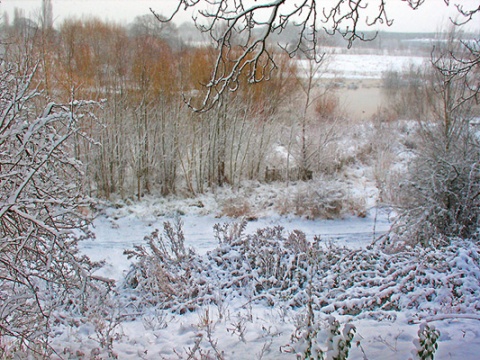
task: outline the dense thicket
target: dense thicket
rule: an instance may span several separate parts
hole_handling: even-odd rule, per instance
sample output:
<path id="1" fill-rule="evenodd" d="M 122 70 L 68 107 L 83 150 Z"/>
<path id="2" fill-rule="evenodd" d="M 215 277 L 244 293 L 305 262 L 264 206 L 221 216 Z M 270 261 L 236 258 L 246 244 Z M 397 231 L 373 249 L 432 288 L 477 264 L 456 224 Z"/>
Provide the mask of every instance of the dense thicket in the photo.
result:
<path id="1" fill-rule="evenodd" d="M 298 125 L 301 110 L 290 107 L 298 86 L 294 64 L 288 57 L 277 62 L 282 71 L 273 72 L 270 81 L 240 88 L 235 94 L 225 94 L 212 111 L 202 114 L 192 112 L 185 106 L 184 97 L 195 103 L 209 77 L 213 64 L 212 49 L 206 45 L 192 47 L 182 43 L 171 25 L 162 25 L 152 16 L 137 18 L 131 26 L 124 27 L 95 20 L 67 20 L 57 29 L 37 27 L 32 21 L 15 21 L 13 25 L 5 28 L 5 58 L 15 61 L 28 53 L 29 59 L 39 59 L 40 63 L 34 81 L 47 97 L 70 101 L 81 97 L 103 102 L 103 110 L 97 113 L 97 120 L 83 119 L 79 125 L 83 135 L 96 140 L 97 144 L 83 141 L 80 135 L 74 137 L 75 156 L 86 165 L 86 182 L 93 195 L 108 197 L 114 193 L 124 197 L 140 196 L 153 190 L 160 190 L 163 195 L 180 192 L 197 193 L 208 187 L 228 183 L 234 186 L 244 179 L 264 180 L 268 156 L 276 143 L 288 143 L 292 154 L 298 146 L 289 129 Z M 295 162 L 291 159 L 289 166 L 295 175 Z M 238 81 L 247 81 L 245 76 Z"/>
<path id="2" fill-rule="evenodd" d="M 440 250 L 420 247 L 388 255 L 378 247 L 354 250 L 325 243 L 318 237 L 310 242 L 302 231 L 296 230 L 287 234 L 282 227 L 258 229 L 254 234 L 244 234 L 246 223 L 235 223 L 215 226 L 215 235 L 219 245 L 204 256 L 200 256 L 192 249 L 186 249 L 181 221 L 174 224 L 165 223 L 163 233 L 156 231 L 146 238 L 147 244 L 125 252 L 135 259 L 123 285 L 136 295 L 129 297 L 135 301 L 129 304 L 137 309 L 152 305 L 182 313 L 204 305 L 238 297 L 248 298 L 252 302 L 259 302 L 272 307 L 283 307 L 300 308 L 310 306 L 324 313 L 337 312 L 341 314 L 356 315 L 380 319 L 387 318 L 392 310 L 415 309 L 415 317 L 422 317 L 443 311 L 447 314 L 477 312 L 477 301 L 470 295 L 478 292 L 479 263 L 478 246 L 467 241 L 458 241 Z"/>

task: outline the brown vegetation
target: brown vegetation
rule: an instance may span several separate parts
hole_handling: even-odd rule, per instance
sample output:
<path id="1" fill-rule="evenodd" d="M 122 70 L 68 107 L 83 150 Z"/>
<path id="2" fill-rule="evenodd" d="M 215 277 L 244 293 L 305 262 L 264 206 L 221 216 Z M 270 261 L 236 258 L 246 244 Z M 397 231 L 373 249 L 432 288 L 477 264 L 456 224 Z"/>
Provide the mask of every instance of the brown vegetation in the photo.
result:
<path id="1" fill-rule="evenodd" d="M 79 125 L 81 131 L 72 138 L 75 157 L 86 165 L 84 182 L 91 195 L 108 198 L 113 194 L 118 194 L 123 198 L 139 198 L 156 190 L 165 195 L 176 193 L 198 194 L 209 188 L 226 184 L 236 186 L 243 180 L 263 180 L 268 165 L 266 160 L 276 143 L 288 143 L 288 149 L 293 154 L 308 142 L 309 169 L 305 169 L 311 179 L 318 167 L 312 165 L 319 161 L 314 138 L 308 140 L 303 136 L 300 144 L 294 133 L 302 128 L 304 133 L 313 133 L 315 124 L 302 118 L 302 103 L 295 61 L 287 56 L 277 56 L 276 68 L 269 72 L 269 80 L 246 86 L 253 72 L 264 72 L 252 66 L 237 79 L 238 90 L 222 94 L 215 106 L 207 113 L 196 113 L 189 110 L 184 102 L 193 106 L 204 98 L 205 86 L 210 79 L 214 60 L 214 49 L 208 46 L 192 47 L 185 45 L 176 37 L 173 25 L 158 23 L 152 16 L 139 19 L 129 28 L 95 19 L 67 20 L 57 30 L 16 21 L 13 26 L 5 26 L 5 32 L 10 40 L 6 46 L 5 58 L 14 60 L 27 53 L 30 63 L 40 62 L 33 84 L 43 91 L 45 104 L 52 100 L 65 102 L 86 99 L 102 102 L 103 106 L 96 116 L 81 118 Z M 336 111 L 335 98 L 329 97 L 322 100 L 326 105 L 320 112 L 333 119 Z M 283 164 L 279 171 L 289 174 L 298 172 L 298 164 L 292 163 Z M 222 65 L 226 72 L 234 63 L 225 58 Z M 269 63 L 260 59 L 259 65 Z M 251 60 L 248 56 L 244 60 L 246 64 Z M 300 123 L 308 124 L 308 129 Z"/>

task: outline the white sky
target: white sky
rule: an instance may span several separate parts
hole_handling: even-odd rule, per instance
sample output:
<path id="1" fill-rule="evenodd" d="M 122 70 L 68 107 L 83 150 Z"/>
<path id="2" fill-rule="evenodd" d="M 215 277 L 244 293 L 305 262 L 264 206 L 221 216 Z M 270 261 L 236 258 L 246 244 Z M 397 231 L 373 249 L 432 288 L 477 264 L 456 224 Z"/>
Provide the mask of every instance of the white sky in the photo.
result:
<path id="1" fill-rule="evenodd" d="M 55 25 L 59 24 L 67 17 L 77 17 L 94 15 L 103 19 L 123 23 L 127 23 L 133 20 L 136 16 L 146 14 L 151 7 L 160 14 L 167 15 L 171 13 L 177 4 L 177 0 L 52 0 Z M 396 0 L 387 0 L 389 16 L 395 19 L 393 26 L 376 28 L 374 30 L 385 30 L 403 32 L 435 32 L 448 26 L 450 17 L 454 17 L 458 14 L 453 4 L 459 2 L 467 8 L 476 8 L 479 4 L 480 0 L 451 0 L 451 4 L 447 7 L 443 0 L 428 0 L 416 11 L 411 10 L 404 1 Z M 42 0 L 0 0 L 0 14 L 7 12 L 12 20 L 15 7 L 25 10 L 25 16 L 34 18 L 41 6 Z M 480 13 L 470 22 L 466 30 L 473 31 L 480 31 Z M 190 19 L 190 15 L 180 12 L 176 19 L 177 24 Z M 375 8 L 377 0 L 370 0 L 370 7 Z M 332 0 L 319 0 L 327 4 Z"/>

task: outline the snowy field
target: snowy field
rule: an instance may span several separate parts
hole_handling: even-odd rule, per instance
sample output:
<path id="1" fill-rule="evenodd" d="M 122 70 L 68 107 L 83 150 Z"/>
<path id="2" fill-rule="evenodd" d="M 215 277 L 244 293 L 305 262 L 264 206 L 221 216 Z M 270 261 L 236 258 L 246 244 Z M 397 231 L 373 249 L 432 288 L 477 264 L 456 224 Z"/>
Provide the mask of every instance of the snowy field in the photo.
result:
<path id="1" fill-rule="evenodd" d="M 425 62 L 431 60 L 428 58 L 417 56 L 380 55 L 377 54 L 327 54 L 324 68 L 318 74 L 323 78 L 328 79 L 335 78 L 358 79 L 381 79 L 383 73 L 389 71 L 402 72 L 408 70 L 411 66 L 418 67 L 422 66 Z M 299 60 L 300 66 L 308 70 L 307 64 L 305 60 Z"/>

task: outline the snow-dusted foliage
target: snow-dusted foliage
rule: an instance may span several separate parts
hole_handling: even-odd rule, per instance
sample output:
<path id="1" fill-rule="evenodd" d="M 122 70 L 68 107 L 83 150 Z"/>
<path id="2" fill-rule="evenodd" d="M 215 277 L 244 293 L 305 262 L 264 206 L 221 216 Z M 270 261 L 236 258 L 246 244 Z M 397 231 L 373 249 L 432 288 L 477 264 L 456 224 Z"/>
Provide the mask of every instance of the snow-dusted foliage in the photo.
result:
<path id="1" fill-rule="evenodd" d="M 135 257 L 138 261 L 126 277 L 126 286 L 136 289 L 141 290 L 140 301 L 142 305 L 154 305 L 161 304 L 167 308 L 173 307 L 184 313 L 187 309 L 192 310 L 201 303 L 202 299 L 196 299 L 201 289 L 208 285 L 202 281 L 202 277 L 197 277 L 195 273 L 200 272 L 202 268 L 201 261 L 191 250 L 185 250 L 183 232 L 181 228 L 181 224 L 179 220 L 174 228 L 170 223 L 165 223 L 165 240 L 158 230 L 146 238 L 148 246 L 138 245 L 132 250 L 124 251 L 129 258 Z M 130 299 L 134 304 L 137 297 L 135 296 Z M 202 289 L 202 295 L 210 292 Z"/>
<path id="2" fill-rule="evenodd" d="M 421 148 L 411 165 L 405 180 L 401 184 L 401 192 L 404 196 L 402 202 L 403 210 L 393 232 L 401 237 L 400 241 L 412 244 L 420 243 L 426 246 L 432 245 L 437 246 L 446 244 L 451 237 L 471 238 L 476 236 L 480 221 L 480 153 L 477 141 L 470 131 L 465 131 L 462 137 L 449 140 L 450 144 L 441 143 L 442 135 L 432 131 L 428 139 L 423 143 Z M 392 241 L 398 241 L 392 233 Z M 431 140 L 430 136 L 435 136 L 435 140 Z"/>
<path id="3" fill-rule="evenodd" d="M 480 258 L 478 246 L 471 242 L 458 240 L 439 250 L 419 247 L 390 254 L 378 246 L 356 250 L 325 244 L 318 237 L 312 242 L 308 241 L 304 233 L 296 230 L 286 235 L 281 227 L 260 229 L 250 235 L 243 234 L 244 224 L 216 226 L 218 247 L 201 257 L 191 250 L 187 251 L 176 241 L 183 239 L 179 224 L 177 235 L 172 235 L 172 226 L 165 224 L 165 239 L 156 232 L 149 239 L 149 247 L 139 247 L 129 253 L 137 258 L 128 275 L 125 286 L 131 289 L 131 297 L 137 308 L 153 304 L 181 312 L 191 310 L 202 304 L 215 303 L 220 298 L 243 297 L 250 301 L 271 306 L 284 306 L 295 309 L 311 306 L 315 311 L 381 319 L 390 317 L 390 311 L 414 310 L 417 319 L 438 314 L 471 314 L 480 311 Z"/>
<path id="4" fill-rule="evenodd" d="M 80 215 L 79 207 L 86 206 L 78 178 L 81 171 L 80 164 L 70 156 L 68 143 L 75 132 L 78 118 L 73 111 L 80 111 L 80 103 L 63 106 L 51 103 L 40 113 L 35 106 L 39 94 L 32 86 L 35 69 L 23 74 L 19 66 L 1 62 L 0 67 L 0 315 L 0 351 L 31 351 L 39 357 L 49 352 L 50 326 L 55 323 L 68 322 L 67 311 L 80 313 L 88 307 L 88 294 L 96 290 L 98 285 L 93 282 L 90 274 L 99 265 L 90 262 L 88 258 L 78 253 L 77 242 L 87 235 L 88 220 Z"/>
<path id="5" fill-rule="evenodd" d="M 327 329 L 327 337 L 325 340 L 326 345 L 322 346 L 323 325 L 321 321 L 316 321 L 312 307 L 308 306 L 307 316 L 305 316 L 304 322 L 300 321 L 291 337 L 291 344 L 281 348 L 281 351 L 285 353 L 295 353 L 297 360 L 307 360 L 311 359 L 320 360 L 344 360 L 348 358 L 352 342 L 356 329 L 354 325 L 346 323 L 342 331 L 340 331 L 340 323 L 336 320 L 334 316 L 329 316 L 327 320 L 328 324 Z"/>
<path id="6" fill-rule="evenodd" d="M 438 45 L 432 55 L 433 69 L 424 75 L 425 83 L 416 87 L 429 95 L 421 104 L 429 110 L 424 116 L 422 111 L 418 111 L 419 140 L 414 158 L 401 184 L 400 191 L 404 196 L 401 206 L 399 222 L 393 228 L 393 240 L 397 242 L 398 236 L 402 242 L 409 244 L 421 244 L 425 246 L 442 246 L 448 244 L 451 238 L 477 238 L 480 220 L 480 144 L 474 119 L 478 116 L 478 44 L 472 48 L 459 39 L 458 35 L 453 30 L 442 43 Z"/>

